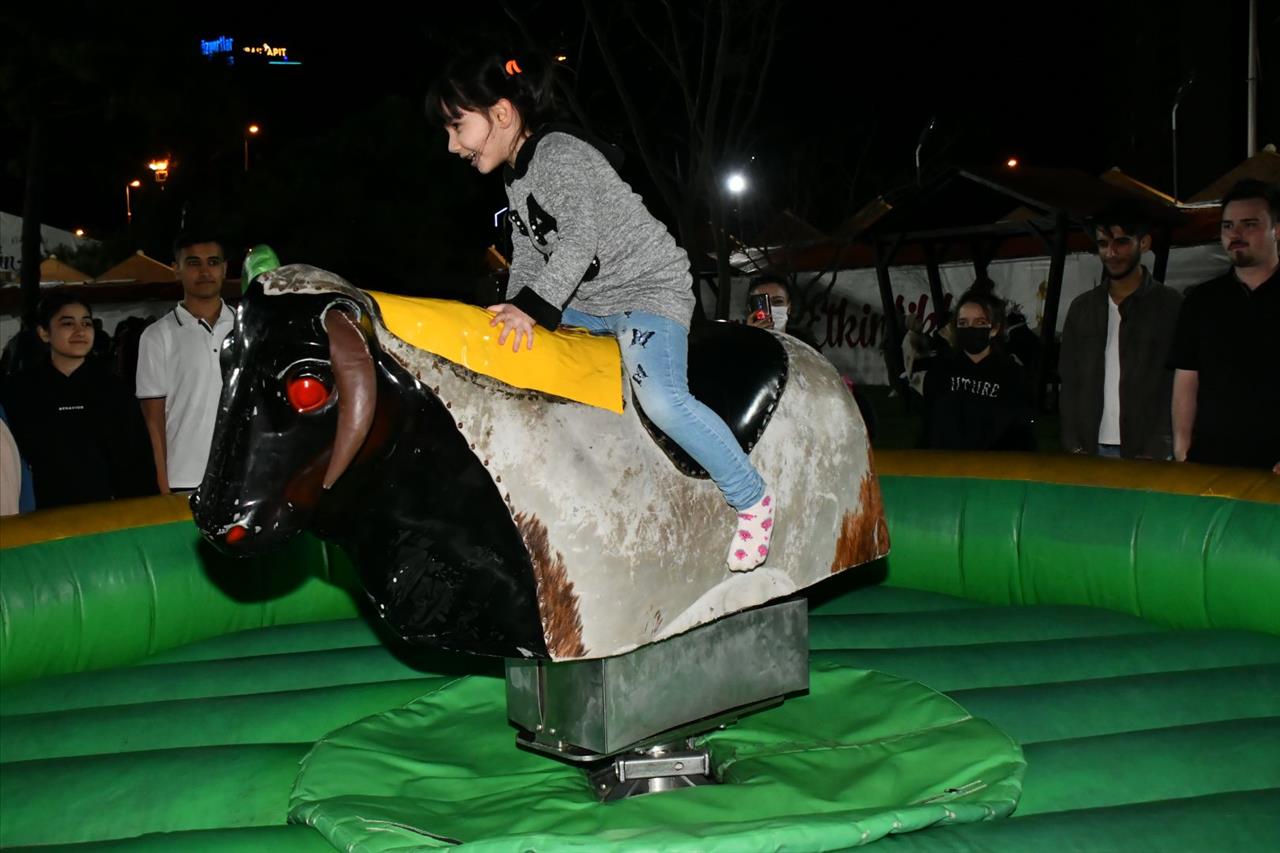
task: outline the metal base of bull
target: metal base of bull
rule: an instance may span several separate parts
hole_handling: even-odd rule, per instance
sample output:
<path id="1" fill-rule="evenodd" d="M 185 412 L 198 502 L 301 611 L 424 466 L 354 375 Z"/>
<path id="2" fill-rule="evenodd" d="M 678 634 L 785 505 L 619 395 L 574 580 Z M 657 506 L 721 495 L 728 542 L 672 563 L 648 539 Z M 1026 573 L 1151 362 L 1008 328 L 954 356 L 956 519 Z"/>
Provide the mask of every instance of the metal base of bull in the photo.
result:
<path id="1" fill-rule="evenodd" d="M 611 658 L 557 663 L 508 659 L 506 669 L 508 717 L 520 729 L 517 744 L 586 767 L 598 796 L 604 801 L 713 781 L 706 752 L 689 749 L 693 737 L 727 725 L 748 714 L 780 703 L 788 695 L 808 689 L 808 635 L 807 602 L 798 598 L 731 615 L 678 636 Z"/>
<path id="2" fill-rule="evenodd" d="M 690 740 L 668 744 L 661 744 L 617 756 L 598 769 L 587 772 L 590 782 L 599 799 L 605 803 L 639 795 L 717 783 L 711 772 L 710 756 L 707 750 L 695 748 Z"/>

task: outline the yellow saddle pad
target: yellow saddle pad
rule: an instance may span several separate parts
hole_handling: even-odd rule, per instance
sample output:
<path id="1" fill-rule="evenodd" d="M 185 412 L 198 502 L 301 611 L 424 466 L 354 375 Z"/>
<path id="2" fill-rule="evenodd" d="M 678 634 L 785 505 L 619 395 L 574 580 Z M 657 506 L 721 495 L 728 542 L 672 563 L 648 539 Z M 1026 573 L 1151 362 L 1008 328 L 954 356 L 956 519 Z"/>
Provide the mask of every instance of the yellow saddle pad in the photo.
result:
<path id="1" fill-rule="evenodd" d="M 510 337 L 504 347 L 496 343 L 502 327 L 489 326 L 492 315 L 484 309 L 449 300 L 404 296 L 368 291 L 379 307 L 388 331 L 411 345 L 440 356 L 476 372 L 520 388 L 535 390 L 616 412 L 622 413 L 622 374 L 620 352 L 615 338 L 608 336 L 594 336 L 582 330 L 569 328 L 551 332 L 541 327 L 535 328 L 533 348 L 512 353 Z"/>

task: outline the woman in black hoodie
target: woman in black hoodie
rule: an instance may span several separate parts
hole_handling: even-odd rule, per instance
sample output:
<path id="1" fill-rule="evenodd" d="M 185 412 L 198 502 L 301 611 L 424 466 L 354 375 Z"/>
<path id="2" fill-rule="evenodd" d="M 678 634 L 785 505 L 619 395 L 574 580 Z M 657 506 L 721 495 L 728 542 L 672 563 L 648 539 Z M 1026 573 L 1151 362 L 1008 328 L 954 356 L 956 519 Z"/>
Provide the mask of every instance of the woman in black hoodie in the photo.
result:
<path id="1" fill-rule="evenodd" d="M 0 385 L 0 402 L 6 410 L 14 437 L 25 460 L 30 463 L 37 509 L 152 494 L 156 492 L 153 458 L 138 402 L 123 382 L 91 355 L 96 335 L 91 308 L 78 295 L 57 290 L 40 301 L 37 332 L 49 348 L 48 356 L 27 370 L 8 377 Z"/>
<path id="2" fill-rule="evenodd" d="M 1003 351 L 1000 342 L 1004 320 L 1003 303 L 991 293 L 973 288 L 962 296 L 956 306 L 953 320 L 957 346 L 955 354 L 928 371 L 924 385 L 925 423 L 921 445 L 926 448 L 964 450 L 1035 450 L 1032 428 L 1033 408 L 1026 378 L 1017 363 Z"/>

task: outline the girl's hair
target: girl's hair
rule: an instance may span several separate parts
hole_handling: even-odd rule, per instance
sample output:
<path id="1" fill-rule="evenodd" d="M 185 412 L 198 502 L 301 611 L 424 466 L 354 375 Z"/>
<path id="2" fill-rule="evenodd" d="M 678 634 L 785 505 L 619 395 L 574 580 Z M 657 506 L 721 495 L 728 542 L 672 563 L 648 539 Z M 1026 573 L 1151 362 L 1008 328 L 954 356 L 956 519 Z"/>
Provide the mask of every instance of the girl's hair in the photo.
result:
<path id="1" fill-rule="evenodd" d="M 510 101 L 518 112 L 524 129 L 536 134 L 545 124 L 557 118 L 558 108 L 554 92 L 555 65 L 546 57 L 531 51 L 467 51 L 456 54 L 433 85 L 427 97 L 426 107 L 429 115 L 444 123 L 457 119 L 462 111 L 485 111 L 504 98 Z"/>
<path id="2" fill-rule="evenodd" d="M 82 298 L 70 292 L 64 291 L 54 291 L 40 301 L 37 310 L 37 322 L 39 327 L 50 330 L 50 324 L 54 316 L 65 307 L 69 305 L 79 305 L 85 308 L 90 317 L 94 317 L 90 304 Z"/>

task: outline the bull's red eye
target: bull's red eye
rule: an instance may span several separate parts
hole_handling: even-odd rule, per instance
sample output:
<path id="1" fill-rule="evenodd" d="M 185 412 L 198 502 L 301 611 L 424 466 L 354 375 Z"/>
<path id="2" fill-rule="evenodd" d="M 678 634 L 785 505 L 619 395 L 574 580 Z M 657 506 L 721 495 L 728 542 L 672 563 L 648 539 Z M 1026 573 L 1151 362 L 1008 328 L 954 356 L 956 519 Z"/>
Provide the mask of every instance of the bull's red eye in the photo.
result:
<path id="1" fill-rule="evenodd" d="M 287 381 L 286 391 L 289 402 L 298 412 L 304 413 L 319 409 L 328 401 L 330 392 L 323 382 L 313 376 L 300 376 Z"/>

